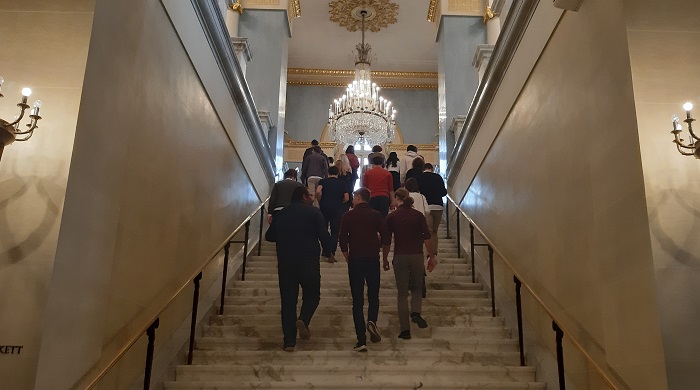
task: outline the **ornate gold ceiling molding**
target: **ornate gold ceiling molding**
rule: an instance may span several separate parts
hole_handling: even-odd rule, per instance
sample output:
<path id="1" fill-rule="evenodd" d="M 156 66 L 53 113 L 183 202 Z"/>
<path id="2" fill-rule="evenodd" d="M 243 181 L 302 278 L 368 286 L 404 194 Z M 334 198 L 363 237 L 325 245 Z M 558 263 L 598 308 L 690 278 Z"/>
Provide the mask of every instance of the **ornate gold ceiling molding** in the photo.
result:
<path id="1" fill-rule="evenodd" d="M 300 0 L 290 0 L 290 4 L 289 5 L 291 13 L 289 14 L 293 14 L 294 19 L 295 18 L 299 18 L 301 15 L 301 11 Z"/>
<path id="2" fill-rule="evenodd" d="M 314 76 L 346 78 L 346 77 L 355 77 L 355 72 L 351 70 L 315 69 L 303 68 L 288 68 L 288 76 Z M 372 77 L 389 79 L 394 78 L 405 78 L 428 79 L 437 79 L 438 75 L 437 72 L 427 72 L 381 71 L 371 71 Z"/>
<path id="3" fill-rule="evenodd" d="M 399 5 L 387 0 L 334 0 L 329 3 L 330 20 L 336 23 L 352 32 L 357 31 L 361 29 L 361 19 L 357 16 L 360 9 L 367 10 L 369 14 L 365 22 L 366 29 L 373 32 L 377 32 L 397 22 L 397 17 Z"/>
<path id="4" fill-rule="evenodd" d="M 287 82 L 288 85 L 309 86 L 319 86 L 338 87 L 343 88 L 347 87 L 347 83 L 338 82 L 322 81 L 291 80 Z M 382 89 L 425 89 L 436 90 L 439 86 L 436 84 L 410 84 L 395 83 L 391 84 L 382 84 Z"/>
<path id="5" fill-rule="evenodd" d="M 436 17 L 435 19 L 437 8 L 437 1 L 439 0 L 430 0 L 428 11 L 427 19 L 430 23 L 435 22 Z"/>

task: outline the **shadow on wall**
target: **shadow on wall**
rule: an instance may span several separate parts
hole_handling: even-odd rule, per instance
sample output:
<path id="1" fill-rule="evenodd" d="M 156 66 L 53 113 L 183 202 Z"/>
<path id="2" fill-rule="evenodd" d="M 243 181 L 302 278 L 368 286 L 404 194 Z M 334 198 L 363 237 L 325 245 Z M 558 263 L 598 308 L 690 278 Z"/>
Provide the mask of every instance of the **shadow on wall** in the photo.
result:
<path id="1" fill-rule="evenodd" d="M 62 200 L 65 193 L 65 186 L 58 182 L 66 183 L 59 173 L 67 171 L 61 163 L 53 169 L 53 173 L 42 176 L 28 176 L 18 174 L 16 165 L 11 168 L 10 178 L 0 183 L 0 231 L 7 232 L 1 237 L 3 250 L 0 254 L 0 259 L 8 259 L 0 263 L 0 267 L 19 263 L 41 247 L 45 242 L 47 238 L 55 239 L 55 235 L 49 234 L 53 227 L 58 223 Z M 36 211 L 43 208 L 43 212 L 36 213 L 42 217 L 35 225 L 27 228 L 32 230 L 25 238 L 14 237 L 17 231 L 15 227 L 18 223 L 25 224 L 36 222 L 26 218 L 31 213 L 14 212 L 12 205 L 24 196 L 34 196 L 36 201 L 32 206 Z M 24 216 L 20 222 L 20 215 Z"/>

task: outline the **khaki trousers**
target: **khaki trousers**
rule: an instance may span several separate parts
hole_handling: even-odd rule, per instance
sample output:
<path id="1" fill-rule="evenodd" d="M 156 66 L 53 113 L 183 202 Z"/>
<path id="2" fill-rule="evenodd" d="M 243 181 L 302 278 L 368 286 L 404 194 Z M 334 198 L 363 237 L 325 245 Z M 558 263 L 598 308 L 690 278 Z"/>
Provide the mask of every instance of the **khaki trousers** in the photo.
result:
<path id="1" fill-rule="evenodd" d="M 430 240 L 433 253 L 438 254 L 438 231 L 440 223 L 442 218 L 443 210 L 430 210 L 426 215 L 427 222 L 431 232 L 431 238 Z"/>

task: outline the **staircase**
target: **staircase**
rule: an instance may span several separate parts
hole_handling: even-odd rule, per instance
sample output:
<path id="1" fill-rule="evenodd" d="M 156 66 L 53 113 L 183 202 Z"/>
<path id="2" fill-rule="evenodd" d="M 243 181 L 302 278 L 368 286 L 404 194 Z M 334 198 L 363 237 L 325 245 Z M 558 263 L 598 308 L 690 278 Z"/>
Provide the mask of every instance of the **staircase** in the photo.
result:
<path id="1" fill-rule="evenodd" d="M 336 264 L 321 263 L 321 301 L 310 325 L 311 341 L 298 340 L 295 353 L 283 352 L 275 250 L 274 243 L 263 242 L 261 255 L 249 258 L 245 281 L 236 281 L 227 292 L 225 315 L 215 315 L 203 330 L 203 335 L 197 339 L 193 365 L 176 366 L 176 381 L 164 383 L 166 389 L 198 389 L 202 390 L 254 388 L 303 389 L 545 389 L 545 384 L 535 382 L 535 368 L 520 367 L 517 340 L 511 337 L 511 330 L 505 327 L 503 318 L 491 318 L 490 300 L 481 283 L 472 283 L 465 258 L 457 258 L 455 239 L 440 239 L 439 263 L 436 269 L 427 279 L 427 297 L 423 303 L 423 316 L 430 325 L 427 329 L 420 329 L 412 323 L 412 340 L 397 339 L 399 331 L 393 270 L 381 273 L 379 329 L 383 339 L 378 343 L 368 342 L 369 353 L 359 353 L 352 350 L 356 342 L 351 311 L 351 298 L 346 264 L 338 252 Z M 445 237 L 446 232 L 442 229 L 439 237 Z"/>

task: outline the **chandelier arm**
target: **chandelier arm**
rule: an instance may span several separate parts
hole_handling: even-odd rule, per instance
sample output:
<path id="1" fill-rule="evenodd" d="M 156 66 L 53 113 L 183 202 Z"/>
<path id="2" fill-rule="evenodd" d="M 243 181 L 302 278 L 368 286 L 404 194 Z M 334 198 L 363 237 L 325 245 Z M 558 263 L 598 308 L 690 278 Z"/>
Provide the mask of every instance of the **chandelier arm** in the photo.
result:
<path id="1" fill-rule="evenodd" d="M 20 135 L 32 133 L 37 127 L 38 129 L 38 119 L 33 117 L 35 116 L 33 114 L 32 117 L 32 122 L 26 126 L 30 127 L 27 130 L 23 131 L 15 131 L 15 135 Z"/>
<path id="2" fill-rule="evenodd" d="M 14 140 L 20 142 L 25 141 L 29 139 L 33 136 L 34 132 L 32 130 L 26 137 L 22 138 L 17 138 Z"/>
<path id="3" fill-rule="evenodd" d="M 677 144 L 677 148 L 680 154 L 687 156 L 692 156 L 695 154 L 692 152 L 686 152 L 681 149 L 681 147 L 687 148 L 690 149 L 694 149 L 691 147 L 687 147 L 687 146 L 676 143 Z"/>
<path id="4" fill-rule="evenodd" d="M 683 139 L 680 138 L 678 133 L 674 132 L 675 139 L 671 142 L 674 142 L 678 147 L 680 152 L 680 148 L 689 149 L 694 150 L 694 146 L 692 144 L 690 145 L 686 145 L 683 143 Z"/>
<path id="5" fill-rule="evenodd" d="M 21 109 L 20 113 L 18 117 L 14 122 L 10 123 L 9 122 L 9 126 L 14 126 L 20 122 L 23 119 L 26 109 L 30 108 L 28 107 L 30 106 L 25 103 L 18 103 L 17 106 L 21 108 Z"/>
<path id="6" fill-rule="evenodd" d="M 700 141 L 700 137 L 697 136 L 694 132 L 692 128 L 692 122 L 695 120 L 693 119 L 688 119 L 686 121 L 688 125 L 688 129 L 691 136 L 691 137 L 697 141 Z"/>

